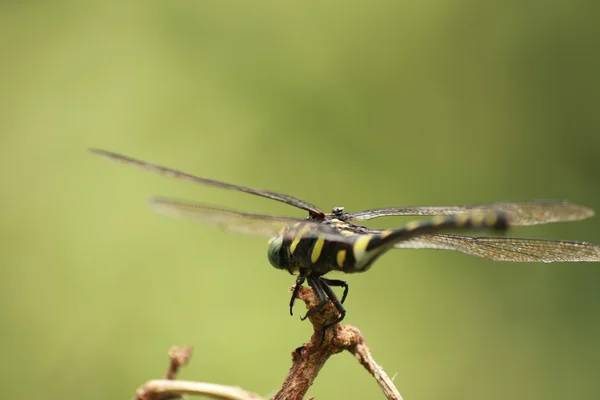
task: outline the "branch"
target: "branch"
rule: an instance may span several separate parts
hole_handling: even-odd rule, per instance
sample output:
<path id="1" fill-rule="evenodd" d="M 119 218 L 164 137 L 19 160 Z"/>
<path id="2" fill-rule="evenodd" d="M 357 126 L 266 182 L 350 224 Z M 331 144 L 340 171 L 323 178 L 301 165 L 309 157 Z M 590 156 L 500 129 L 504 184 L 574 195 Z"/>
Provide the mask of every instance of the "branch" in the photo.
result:
<path id="1" fill-rule="evenodd" d="M 246 391 L 240 388 L 222 385 L 201 382 L 166 380 L 151 380 L 145 384 L 137 391 L 135 400 L 164 400 L 168 398 L 180 397 L 185 394 L 200 395 L 215 399 L 230 400 L 263 400 L 260 396 Z"/>
<path id="2" fill-rule="evenodd" d="M 365 368 L 376 380 L 388 400 L 403 400 L 392 381 L 378 364 L 374 360 L 361 332 L 355 327 L 348 325 L 335 325 L 326 331 L 323 343 L 319 346 L 322 334 L 322 328 L 327 322 L 335 319 L 338 314 L 333 304 L 329 303 L 321 311 L 308 317 L 313 325 L 314 331 L 310 342 L 292 351 L 292 366 L 279 392 L 274 396 L 273 400 L 291 399 L 296 400 L 301 400 L 317 377 L 318 373 L 330 356 L 346 350 L 353 354 Z M 298 298 L 304 301 L 309 310 L 317 306 L 319 301 L 311 289 L 302 287 L 298 294 Z"/>
<path id="3" fill-rule="evenodd" d="M 292 365 L 278 393 L 274 395 L 273 400 L 301 400 L 312 384 L 329 357 L 345 350 L 354 355 L 368 372 L 374 377 L 388 400 L 402 400 L 401 396 L 391 380 L 373 358 L 361 332 L 355 326 L 335 324 L 325 332 L 325 338 L 321 345 L 322 327 L 337 317 L 337 309 L 329 302 L 321 311 L 309 316 L 314 329 L 311 341 L 295 349 L 292 353 Z M 149 381 L 137 390 L 135 400 L 165 400 L 179 397 L 185 394 L 201 395 L 216 399 L 229 400 L 263 400 L 260 396 L 246 391 L 240 388 L 209 383 L 173 380 L 181 367 L 186 364 L 191 356 L 191 346 L 186 346 L 182 348 L 173 348 L 169 351 L 170 363 L 166 379 Z M 301 287 L 298 293 L 298 298 L 304 301 L 308 310 L 312 309 L 318 305 L 318 300 L 311 288 Z"/>
<path id="4" fill-rule="evenodd" d="M 364 342 L 363 338 L 357 328 L 354 328 L 361 338 L 361 342 L 357 344 L 353 347 L 348 349 L 359 361 L 376 380 L 377 383 L 384 393 L 387 399 L 403 400 L 400 394 L 392 381 L 383 370 L 375 361 L 372 356 L 368 347 Z"/>
<path id="5" fill-rule="evenodd" d="M 172 347 L 169 351 L 170 364 L 166 375 L 166 379 L 149 381 L 136 391 L 135 400 L 162 400 L 178 398 L 185 394 L 201 395 L 216 399 L 229 400 L 263 400 L 260 396 L 247 392 L 240 388 L 208 383 L 187 381 L 174 381 L 176 375 L 181 367 L 188 363 L 191 356 L 192 347 L 188 345 L 181 347 Z"/>
<path id="6" fill-rule="evenodd" d="M 184 347 L 180 347 L 174 346 L 169 350 L 168 354 L 170 359 L 170 363 L 169 368 L 166 375 L 166 379 L 171 380 L 175 379 L 180 367 L 186 365 L 191 357 L 192 349 L 192 345 L 185 345 Z"/>

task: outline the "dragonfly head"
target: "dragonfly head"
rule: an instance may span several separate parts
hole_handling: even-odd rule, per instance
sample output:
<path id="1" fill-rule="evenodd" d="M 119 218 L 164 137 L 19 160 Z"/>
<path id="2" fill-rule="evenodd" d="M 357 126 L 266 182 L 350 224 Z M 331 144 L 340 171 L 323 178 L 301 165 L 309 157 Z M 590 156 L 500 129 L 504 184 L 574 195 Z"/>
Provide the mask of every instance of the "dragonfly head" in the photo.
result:
<path id="1" fill-rule="evenodd" d="M 269 241 L 268 252 L 268 258 L 271 265 L 277 269 L 287 269 L 287 266 L 285 262 L 283 253 L 282 249 L 283 241 L 283 235 L 280 235 L 273 238 Z"/>

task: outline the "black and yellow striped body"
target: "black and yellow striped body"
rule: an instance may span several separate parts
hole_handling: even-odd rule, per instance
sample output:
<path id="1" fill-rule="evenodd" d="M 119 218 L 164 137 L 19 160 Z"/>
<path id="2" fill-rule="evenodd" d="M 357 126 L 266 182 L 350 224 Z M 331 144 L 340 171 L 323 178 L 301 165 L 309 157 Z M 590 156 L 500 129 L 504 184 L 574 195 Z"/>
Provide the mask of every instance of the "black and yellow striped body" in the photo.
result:
<path id="1" fill-rule="evenodd" d="M 486 213 L 473 212 L 454 216 L 440 216 L 422 221 L 413 221 L 398 229 L 374 230 L 333 218 L 322 223 L 331 226 L 331 234 L 315 235 L 309 232 L 310 226 L 300 224 L 289 227 L 279 236 L 271 241 L 269 248 L 269 260 L 274 267 L 287 270 L 293 274 L 309 275 L 310 274 L 320 276 L 335 270 L 347 273 L 363 272 L 369 269 L 373 262 L 397 243 L 418 236 L 434 232 L 461 229 L 505 229 L 509 226 L 506 216 L 500 212 Z"/>

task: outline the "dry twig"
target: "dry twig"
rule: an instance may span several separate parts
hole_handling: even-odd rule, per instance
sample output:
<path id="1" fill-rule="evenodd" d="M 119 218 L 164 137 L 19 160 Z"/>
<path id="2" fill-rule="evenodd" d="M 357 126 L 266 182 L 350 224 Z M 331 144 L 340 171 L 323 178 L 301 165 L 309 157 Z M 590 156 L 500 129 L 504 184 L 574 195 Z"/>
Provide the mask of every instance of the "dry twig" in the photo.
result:
<path id="1" fill-rule="evenodd" d="M 325 334 L 325 339 L 321 345 L 322 330 L 323 326 L 337 317 L 337 311 L 330 302 L 320 311 L 308 317 L 315 329 L 310 342 L 299 347 L 292 352 L 292 366 L 280 389 L 274 396 L 272 400 L 301 400 L 317 377 L 318 373 L 330 356 L 346 350 L 355 356 L 363 366 L 376 380 L 387 399 L 396 400 L 403 399 L 391 380 L 379 365 L 375 362 L 361 332 L 354 326 L 337 324 L 327 330 Z M 186 346 L 182 348 L 172 348 L 169 353 L 171 361 L 166 380 L 151 380 L 138 389 L 135 400 L 162 400 L 188 394 L 203 395 L 211 398 L 227 400 L 262 400 L 260 396 L 246 391 L 241 388 L 208 383 L 173 380 L 180 367 L 188 362 L 191 355 L 191 346 Z M 318 305 L 318 300 L 311 289 L 302 287 L 298 294 L 298 298 L 304 301 L 310 310 Z"/>
<path id="2" fill-rule="evenodd" d="M 292 399 L 290 400 L 302 399 L 314 381 L 323 366 L 330 356 L 346 350 L 353 354 L 371 375 L 375 377 L 376 381 L 383 391 L 387 399 L 402 400 L 401 396 L 391 380 L 385 373 L 381 367 L 375 363 L 361 333 L 357 328 L 350 325 L 341 325 L 337 324 L 327 330 L 324 342 L 320 345 L 323 325 L 337 317 L 337 312 L 333 304 L 328 303 L 321 312 L 308 316 L 315 329 L 310 342 L 296 349 L 292 354 L 293 364 L 279 392 L 274 396 L 273 400 Z M 302 287 L 297 296 L 306 303 L 308 310 L 318 306 L 318 300 L 311 289 Z"/>
<path id="3" fill-rule="evenodd" d="M 175 379 L 180 367 L 188 363 L 191 357 L 192 347 L 191 345 L 186 345 L 182 347 L 173 346 L 169 351 L 168 354 L 171 362 L 170 363 L 168 371 L 166 375 L 166 379 L 171 380 Z"/>

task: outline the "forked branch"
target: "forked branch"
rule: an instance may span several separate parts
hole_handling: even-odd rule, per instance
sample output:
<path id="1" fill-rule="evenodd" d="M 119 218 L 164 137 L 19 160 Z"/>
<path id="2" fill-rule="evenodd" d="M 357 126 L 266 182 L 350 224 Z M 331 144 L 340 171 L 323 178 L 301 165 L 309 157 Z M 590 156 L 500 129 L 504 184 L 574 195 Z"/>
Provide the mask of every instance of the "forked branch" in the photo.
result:
<path id="1" fill-rule="evenodd" d="M 310 342 L 294 350 L 292 354 L 292 366 L 279 392 L 274 396 L 273 400 L 292 399 L 302 399 L 316 378 L 319 372 L 329 357 L 345 350 L 353 354 L 365 368 L 376 380 L 387 399 L 402 400 L 401 396 L 392 381 L 378 364 L 374 360 L 361 332 L 354 326 L 337 324 L 326 330 L 324 342 L 321 345 L 322 327 L 337 317 L 337 311 L 330 301 L 321 311 L 310 316 L 309 319 L 313 325 L 314 331 Z M 308 309 L 312 309 L 320 303 L 311 288 L 302 287 L 298 293 L 298 298 L 305 302 Z"/>
<path id="2" fill-rule="evenodd" d="M 329 302 L 321 311 L 308 316 L 313 325 L 314 331 L 310 341 L 295 349 L 292 353 L 292 366 L 280 389 L 274 396 L 272 400 L 301 400 L 312 384 L 329 357 L 345 350 L 354 355 L 368 372 L 374 377 L 387 399 L 402 400 L 401 396 L 391 380 L 379 365 L 375 362 L 361 333 L 356 327 L 336 324 L 327 330 L 322 344 L 322 327 L 337 318 L 337 309 Z M 261 400 L 262 398 L 256 394 L 248 392 L 240 388 L 209 383 L 173 380 L 181 366 L 187 363 L 191 355 L 191 347 L 187 346 L 183 348 L 174 348 L 169 352 L 170 364 L 166 379 L 149 381 L 137 390 L 135 400 L 161 400 L 175 398 L 185 394 L 202 395 L 211 398 L 229 400 Z M 298 298 L 305 302 L 309 310 L 317 306 L 319 302 L 312 289 L 302 287 L 298 293 Z"/>

